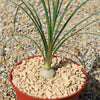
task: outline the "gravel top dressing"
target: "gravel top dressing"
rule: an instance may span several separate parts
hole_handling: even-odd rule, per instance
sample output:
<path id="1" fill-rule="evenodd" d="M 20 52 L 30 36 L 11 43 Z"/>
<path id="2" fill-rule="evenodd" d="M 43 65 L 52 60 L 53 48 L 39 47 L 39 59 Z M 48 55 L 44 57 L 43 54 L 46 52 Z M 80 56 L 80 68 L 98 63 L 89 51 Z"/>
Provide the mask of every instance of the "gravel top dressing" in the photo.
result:
<path id="1" fill-rule="evenodd" d="M 56 71 L 55 77 L 47 79 L 45 79 L 39 76 L 40 67 L 41 68 L 42 68 L 44 64 L 43 62 L 43 58 L 41 57 L 35 57 L 35 58 L 27 60 L 23 60 L 22 63 L 22 64 L 16 66 L 13 71 L 12 74 L 12 81 L 15 86 L 21 91 L 22 91 L 27 94 L 35 97 L 44 98 L 59 98 L 71 95 L 72 94 L 79 90 L 81 88 L 85 81 L 85 74 L 81 71 L 82 67 L 83 66 L 78 66 L 75 64 L 71 62 L 66 60 L 65 58 L 57 57 L 58 58 L 53 58 L 52 66 Z"/>

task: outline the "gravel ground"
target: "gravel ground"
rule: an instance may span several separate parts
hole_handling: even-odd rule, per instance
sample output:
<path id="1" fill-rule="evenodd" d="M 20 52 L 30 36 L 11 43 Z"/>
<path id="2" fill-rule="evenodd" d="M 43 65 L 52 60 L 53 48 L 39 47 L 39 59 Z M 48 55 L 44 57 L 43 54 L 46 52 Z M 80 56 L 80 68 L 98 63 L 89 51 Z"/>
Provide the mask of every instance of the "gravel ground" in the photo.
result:
<path id="1" fill-rule="evenodd" d="M 16 6 L 6 0 L 0 0 L 0 100 L 16 100 L 15 98 L 15 94 L 9 82 L 8 77 L 10 71 L 13 65 L 23 59 L 34 55 L 40 55 L 39 51 L 33 43 L 29 40 L 25 38 L 16 36 L 16 42 L 15 39 L 10 39 L 12 37 L 13 31 L 13 20 L 16 9 Z M 67 57 L 72 59 L 78 63 L 84 65 L 84 69 L 85 69 L 88 75 L 88 81 L 86 86 L 80 95 L 80 100 L 100 100 L 100 37 L 89 35 L 85 35 L 81 34 L 83 35 L 78 35 L 73 37 L 66 41 L 58 51 L 56 54 L 58 55 Z M 41 46 L 42 48 L 43 46 L 40 39 L 40 38 L 37 33 L 37 31 L 34 26 L 30 19 L 24 14 L 22 10 L 19 10 L 18 15 L 14 34 L 18 34 L 20 33 L 27 34 L 37 41 Z M 92 13 L 98 11 L 100 11 L 100 0 L 91 0 L 79 10 L 71 20 L 70 22 L 63 32 L 63 34 L 67 31 L 82 19 L 88 16 Z M 26 1 L 30 1 L 37 9 L 42 22 L 45 33 L 47 33 L 46 26 L 44 18 L 44 12 L 40 0 L 35 1 L 31 0 L 24 0 Z M 82 30 L 82 32 L 92 32 L 100 34 L 100 21 L 98 21 L 89 26 Z M 81 3 L 85 0 L 73 0 L 73 2 L 62 22 L 61 26 L 62 26 L 68 17 L 71 12 Z M 78 27 L 75 29 L 78 29 L 87 23 L 98 18 L 100 18 L 100 14 L 96 15 L 98 16 L 94 16 L 87 21 L 83 23 Z M 64 0 L 62 9 L 61 14 L 65 6 L 66 0 Z M 4 50 L 3 49 L 4 44 L 6 44 L 7 42 L 7 44 Z M 21 2 L 17 0 L 16 0 L 15 1 L 19 3 Z M 4 59 L 5 56 L 5 61 Z"/>

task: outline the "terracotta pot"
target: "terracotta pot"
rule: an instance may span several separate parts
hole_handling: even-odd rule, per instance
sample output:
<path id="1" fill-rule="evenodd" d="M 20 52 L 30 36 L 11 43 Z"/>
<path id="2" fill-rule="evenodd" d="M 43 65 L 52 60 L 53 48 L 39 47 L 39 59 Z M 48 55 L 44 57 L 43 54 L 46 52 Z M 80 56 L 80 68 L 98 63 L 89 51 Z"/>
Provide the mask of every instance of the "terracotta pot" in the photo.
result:
<path id="1" fill-rule="evenodd" d="M 15 67 L 23 62 L 21 61 L 15 65 L 12 69 L 10 73 L 9 78 L 10 82 L 14 89 L 16 93 L 16 96 L 17 100 L 78 100 L 79 96 L 79 94 L 84 87 L 86 83 L 87 79 L 87 76 L 85 71 L 83 70 L 85 69 L 81 69 L 84 74 L 85 74 L 85 81 L 83 85 L 78 91 L 73 94 L 62 98 L 48 99 L 44 99 L 31 96 L 28 95 L 24 93 L 17 88 L 16 88 L 12 82 L 12 72 L 14 68 Z M 35 57 L 42 57 L 40 56 L 32 56 L 34 57 L 30 57 L 24 60 L 26 60 L 31 59 Z M 75 62 L 71 60 L 74 64 L 75 63 L 77 66 L 81 66 Z M 60 57 L 58 56 L 53 56 L 56 57 Z M 68 59 L 66 58 L 66 60 L 70 60 Z"/>

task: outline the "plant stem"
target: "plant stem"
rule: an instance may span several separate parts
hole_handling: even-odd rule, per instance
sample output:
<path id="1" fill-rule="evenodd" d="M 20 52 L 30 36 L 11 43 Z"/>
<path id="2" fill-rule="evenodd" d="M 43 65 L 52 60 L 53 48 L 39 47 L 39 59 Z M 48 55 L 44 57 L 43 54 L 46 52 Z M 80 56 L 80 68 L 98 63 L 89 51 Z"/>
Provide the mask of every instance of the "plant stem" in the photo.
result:
<path id="1" fill-rule="evenodd" d="M 49 51 L 52 49 L 48 48 L 47 55 L 45 61 L 44 68 L 46 69 L 50 69 L 51 67 L 50 58 L 51 60 L 50 55 L 51 52 Z"/>
<path id="2" fill-rule="evenodd" d="M 45 69 L 49 70 L 51 68 L 48 63 L 45 63 L 44 66 Z"/>

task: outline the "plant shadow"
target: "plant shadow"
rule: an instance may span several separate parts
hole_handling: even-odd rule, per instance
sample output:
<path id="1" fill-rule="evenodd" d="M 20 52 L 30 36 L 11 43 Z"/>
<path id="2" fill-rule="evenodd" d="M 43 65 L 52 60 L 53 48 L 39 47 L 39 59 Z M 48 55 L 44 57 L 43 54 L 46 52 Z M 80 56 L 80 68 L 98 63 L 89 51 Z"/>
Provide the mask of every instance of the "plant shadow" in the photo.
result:
<path id="1" fill-rule="evenodd" d="M 57 71 L 59 69 L 57 68 L 62 68 L 62 66 L 65 67 L 64 65 L 67 65 L 69 62 L 71 65 L 71 60 L 68 60 L 64 59 L 66 60 L 62 59 L 59 63 L 53 66 L 53 69 Z"/>
<path id="2" fill-rule="evenodd" d="M 93 64 L 92 66 L 92 70 L 90 71 L 88 71 L 87 76 L 87 83 L 83 90 L 81 92 L 79 98 L 79 100 L 100 100 L 100 57 L 99 53 L 96 57 L 96 59 Z"/>

